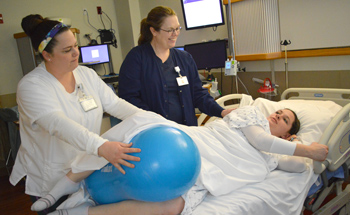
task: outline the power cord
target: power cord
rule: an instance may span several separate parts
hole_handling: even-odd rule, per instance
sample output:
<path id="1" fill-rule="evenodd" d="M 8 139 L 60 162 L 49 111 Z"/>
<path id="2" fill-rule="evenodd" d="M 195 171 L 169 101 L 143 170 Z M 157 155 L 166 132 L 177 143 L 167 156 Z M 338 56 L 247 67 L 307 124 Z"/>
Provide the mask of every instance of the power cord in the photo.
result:
<path id="1" fill-rule="evenodd" d="M 89 15 L 87 10 L 85 10 L 85 11 L 87 18 L 88 24 L 98 32 L 99 32 L 99 34 L 96 38 L 100 37 L 101 43 L 102 44 L 110 44 L 114 47 L 117 48 L 117 40 L 115 35 L 115 31 L 112 27 L 112 21 L 107 14 L 103 11 L 102 11 L 100 15 L 100 19 L 104 28 L 105 29 L 98 29 L 91 24 L 89 20 Z M 108 29 L 106 29 L 105 23 L 104 23 L 102 15 L 105 15 L 108 19 L 110 23 L 110 28 Z M 91 39 L 90 37 L 90 41 L 91 43 Z"/>
<path id="2" fill-rule="evenodd" d="M 89 11 L 85 10 L 87 17 L 88 24 L 92 27 L 97 31 L 99 30 L 96 28 L 90 23 L 89 18 L 88 12 Z"/>
<path id="3" fill-rule="evenodd" d="M 103 43 L 112 44 L 116 49 L 117 47 L 117 40 L 115 36 L 115 31 L 112 27 L 112 21 L 107 14 L 103 11 L 102 12 L 100 15 L 100 18 L 102 23 L 104 27 L 104 29 L 99 29 L 98 31 L 100 35 L 101 43 L 105 44 Z M 106 29 L 105 25 L 103 21 L 102 15 L 105 15 L 108 19 L 110 22 L 110 29 Z"/>

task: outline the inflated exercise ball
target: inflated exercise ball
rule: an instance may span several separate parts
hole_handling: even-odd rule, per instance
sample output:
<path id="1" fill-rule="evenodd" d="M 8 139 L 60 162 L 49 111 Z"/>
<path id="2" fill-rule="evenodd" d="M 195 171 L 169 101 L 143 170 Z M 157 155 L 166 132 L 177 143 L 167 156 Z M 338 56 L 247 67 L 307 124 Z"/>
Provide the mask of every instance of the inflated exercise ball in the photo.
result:
<path id="1" fill-rule="evenodd" d="M 100 204 L 108 204 L 130 199 L 151 202 L 158 202 L 170 200 L 179 197 L 190 189 L 194 184 L 199 174 L 201 165 L 200 156 L 198 149 L 195 144 L 189 136 L 181 130 L 167 126 L 157 126 L 143 131 L 132 138 L 133 147 L 142 149 L 140 153 L 132 153 L 130 154 L 141 158 L 140 162 L 129 162 L 135 164 L 135 168 L 130 168 L 123 166 L 126 174 L 124 175 L 110 163 L 100 170 L 96 171 L 88 177 L 85 181 L 87 189 L 94 200 Z"/>

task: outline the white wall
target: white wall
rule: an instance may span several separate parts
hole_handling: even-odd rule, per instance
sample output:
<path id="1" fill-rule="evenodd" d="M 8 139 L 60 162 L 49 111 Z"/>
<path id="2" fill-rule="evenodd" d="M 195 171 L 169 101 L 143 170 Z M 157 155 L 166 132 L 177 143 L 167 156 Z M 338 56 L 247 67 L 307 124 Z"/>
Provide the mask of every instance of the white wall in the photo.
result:
<path id="1" fill-rule="evenodd" d="M 101 6 L 103 11 L 112 19 L 112 28 L 116 30 L 116 37 L 119 42 L 119 37 L 114 0 L 102 0 L 96 1 L 76 0 L 72 1 L 68 0 L 62 0 L 58 1 L 54 0 L 0 0 L 0 12 L 3 16 L 4 24 L 0 24 L 0 95 L 16 93 L 16 87 L 19 81 L 23 76 L 15 38 L 14 40 L 13 34 L 23 32 L 21 25 L 22 18 L 30 14 L 39 14 L 45 17 L 55 17 L 59 16 L 64 17 L 71 18 L 72 22 L 72 27 L 77 28 L 81 31 L 80 38 L 81 45 L 87 45 L 88 41 L 83 35 L 92 33 L 92 38 L 96 38 L 99 33 L 88 24 L 86 15 L 83 15 L 83 8 L 87 8 L 90 22 L 96 29 L 104 29 L 97 12 L 96 6 Z M 118 43 L 118 48 L 111 47 L 114 71 L 118 71 L 122 61 L 121 50 L 123 45 Z M 108 20 L 103 15 L 106 28 L 109 28 L 110 24 Z M 97 68 L 100 72 L 104 72 L 103 67 Z M 107 65 L 105 69 L 109 69 Z M 100 40 L 98 37 L 98 43 Z"/>
<path id="2" fill-rule="evenodd" d="M 173 8 L 177 14 L 179 19 L 180 25 L 184 26 L 182 11 L 179 0 L 139 0 L 137 5 L 137 0 L 129 0 L 130 16 L 124 18 L 132 20 L 123 22 L 116 13 L 119 0 L 101 0 L 97 1 L 75 0 L 74 1 L 64 0 L 59 1 L 53 0 L 0 0 L 0 12 L 3 16 L 4 24 L 0 24 L 0 95 L 11 94 L 16 92 L 16 88 L 18 81 L 23 77 L 16 42 L 12 35 L 22 31 L 20 24 L 23 17 L 29 14 L 39 13 L 45 17 L 50 16 L 60 16 L 67 17 L 72 19 L 72 27 L 78 28 L 81 32 L 80 37 L 81 45 L 85 45 L 89 42 L 82 36 L 91 32 L 94 39 L 98 34 L 87 22 L 87 17 L 83 15 L 83 8 L 87 9 L 89 13 L 90 23 L 99 29 L 103 27 L 97 14 L 96 10 L 96 6 L 101 6 L 103 11 L 105 11 L 112 20 L 118 42 L 118 49 L 112 48 L 113 64 L 114 72 L 118 73 L 123 59 L 122 54 L 122 49 L 127 53 L 133 44 L 125 43 L 125 47 L 120 41 L 119 32 L 122 27 L 117 26 L 127 23 L 131 23 L 133 37 L 131 37 L 134 44 L 138 37 L 139 22 L 142 18 L 146 17 L 149 11 L 156 6 L 163 5 Z M 321 70 L 325 71 L 346 70 L 350 70 L 350 55 L 345 56 L 298 58 L 288 59 L 289 71 L 317 71 Z M 227 25 L 217 27 L 216 32 L 211 28 L 193 30 L 187 31 L 183 29 L 178 39 L 177 46 L 211 40 L 227 38 Z M 241 66 L 246 68 L 248 72 L 270 71 L 270 61 L 252 61 L 250 62 L 241 62 Z M 284 71 L 284 59 L 280 59 L 274 61 L 276 71 Z M 107 25 L 109 20 L 104 19 Z M 303 32 L 296 32 L 302 35 Z M 98 68 L 100 73 L 102 68 Z M 331 19 L 332 15 L 327 16 Z M 331 40 L 334 38 L 327 38 Z"/>
<path id="3" fill-rule="evenodd" d="M 308 49 L 336 47 L 350 47 L 350 40 L 349 36 L 350 32 L 350 26 L 349 22 L 350 18 L 350 0 L 338 0 L 334 1 L 326 0 L 292 0 L 294 1 L 286 0 L 279 0 L 280 21 L 281 31 L 281 40 L 291 40 L 292 44 L 287 47 L 291 50 Z"/>
<path id="4" fill-rule="evenodd" d="M 316 57 L 298 58 L 291 58 L 287 59 L 288 67 L 288 72 L 299 71 L 333 71 L 350 70 L 350 55 L 344 55 L 342 56 Z M 262 72 L 271 71 L 270 62 L 268 59 L 263 61 L 252 61 L 240 62 L 241 68 L 245 67 L 247 72 Z M 275 60 L 274 59 L 275 71 L 285 71 L 285 59 L 279 59 Z M 287 53 L 288 55 L 288 50 Z"/>
<path id="5" fill-rule="evenodd" d="M 183 28 L 177 41 L 177 46 L 182 46 L 186 44 L 196 43 L 204 41 L 214 40 L 219 39 L 223 39 L 228 37 L 226 24 L 221 26 L 218 26 L 216 31 L 213 31 L 213 28 L 209 28 L 193 30 L 186 31 L 185 28 L 180 0 L 139 0 L 141 14 L 141 18 L 145 18 L 150 10 L 155 7 L 159 5 L 167 6 L 173 9 L 176 13 L 178 17 L 180 24 Z M 226 15 L 225 18 L 226 20 Z"/>

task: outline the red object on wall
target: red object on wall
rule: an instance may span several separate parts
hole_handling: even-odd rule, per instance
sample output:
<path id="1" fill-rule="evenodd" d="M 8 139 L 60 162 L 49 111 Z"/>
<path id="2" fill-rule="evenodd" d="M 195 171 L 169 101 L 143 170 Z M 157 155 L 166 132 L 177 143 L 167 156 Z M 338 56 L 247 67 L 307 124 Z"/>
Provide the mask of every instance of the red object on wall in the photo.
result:
<path id="1" fill-rule="evenodd" d="M 3 24 L 3 17 L 1 13 L 0 16 L 0 24 Z"/>
<path id="2" fill-rule="evenodd" d="M 101 6 L 97 6 L 97 11 L 98 15 L 101 15 L 102 14 L 102 10 Z"/>

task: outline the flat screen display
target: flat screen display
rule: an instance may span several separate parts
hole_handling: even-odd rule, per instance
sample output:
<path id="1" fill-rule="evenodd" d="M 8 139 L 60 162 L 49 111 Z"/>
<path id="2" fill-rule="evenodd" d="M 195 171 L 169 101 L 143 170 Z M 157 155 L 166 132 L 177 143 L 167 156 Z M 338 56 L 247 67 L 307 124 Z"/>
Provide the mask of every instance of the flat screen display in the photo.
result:
<path id="1" fill-rule="evenodd" d="M 179 46 L 177 47 L 173 47 L 175 48 L 179 50 L 180 50 L 184 51 L 184 47 L 183 46 Z"/>
<path id="2" fill-rule="evenodd" d="M 231 69 L 232 64 L 231 61 L 227 61 L 226 60 L 225 69 Z"/>
<path id="3" fill-rule="evenodd" d="M 223 13 L 222 4 L 221 0 L 180 0 L 181 2 L 184 19 L 186 31 L 187 30 L 210 27 L 214 26 L 225 25 Z"/>
<path id="4" fill-rule="evenodd" d="M 86 65 L 91 65 L 104 63 L 108 63 L 109 61 L 109 51 L 108 44 L 103 44 L 99 45 L 85 46 L 80 47 L 80 50 L 81 64 Z"/>
<path id="5" fill-rule="evenodd" d="M 227 41 L 225 40 L 215 40 L 217 41 L 213 41 L 193 44 L 189 44 L 184 46 L 185 51 L 189 52 L 192 56 L 194 60 L 196 63 L 198 69 L 204 69 L 209 70 L 215 68 L 224 68 L 225 66 L 225 62 L 227 59 Z"/>

